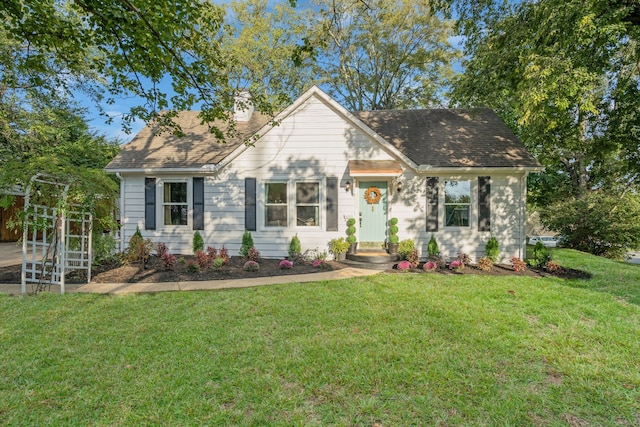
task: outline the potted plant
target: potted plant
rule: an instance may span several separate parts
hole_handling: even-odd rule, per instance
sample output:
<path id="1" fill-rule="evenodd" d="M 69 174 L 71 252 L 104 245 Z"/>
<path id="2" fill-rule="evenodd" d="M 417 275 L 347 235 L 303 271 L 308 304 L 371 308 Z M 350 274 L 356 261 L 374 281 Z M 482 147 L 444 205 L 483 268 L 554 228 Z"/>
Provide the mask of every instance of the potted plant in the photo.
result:
<path id="1" fill-rule="evenodd" d="M 329 241 L 329 248 L 330 252 L 334 254 L 335 259 L 339 261 L 345 260 L 346 256 L 346 252 L 349 250 L 350 244 L 342 237 L 339 238 L 336 238 Z"/>
<path id="2" fill-rule="evenodd" d="M 356 231 L 355 223 L 356 223 L 354 218 L 349 218 L 347 221 L 347 231 L 346 229 L 347 236 L 346 241 L 350 245 L 348 250 L 349 254 L 355 254 L 357 250 L 357 240 L 355 235 Z"/>
<path id="3" fill-rule="evenodd" d="M 394 255 L 398 253 L 399 238 L 397 234 L 398 230 L 397 222 L 398 224 L 398 219 L 394 217 L 389 220 L 389 233 L 387 249 L 389 254 Z"/>

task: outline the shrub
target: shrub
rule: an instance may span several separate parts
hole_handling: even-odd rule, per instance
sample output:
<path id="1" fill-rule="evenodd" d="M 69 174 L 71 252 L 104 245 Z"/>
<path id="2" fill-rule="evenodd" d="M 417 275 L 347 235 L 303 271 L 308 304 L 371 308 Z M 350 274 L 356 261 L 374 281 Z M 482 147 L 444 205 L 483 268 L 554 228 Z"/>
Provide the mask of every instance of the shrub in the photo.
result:
<path id="1" fill-rule="evenodd" d="M 540 217 L 544 225 L 563 236 L 562 241 L 563 246 L 602 256 L 622 259 L 629 248 L 640 247 L 640 199 L 634 191 L 620 193 L 614 190 L 606 190 L 582 192 L 578 197 L 567 197 L 540 210 Z"/>
<path id="2" fill-rule="evenodd" d="M 413 251 L 415 250 L 415 242 L 410 239 L 406 239 L 399 242 L 398 251 L 398 255 L 399 255 L 401 259 L 406 259 L 407 255 Z"/>
<path id="3" fill-rule="evenodd" d="M 154 246 L 150 239 L 145 239 L 144 240 L 138 228 L 135 234 L 131 237 L 128 250 L 125 255 L 125 262 L 132 263 L 140 263 L 141 269 L 144 269 L 145 264 Z"/>
<path id="4" fill-rule="evenodd" d="M 434 258 L 439 256 L 440 252 L 435 237 L 432 235 L 428 243 L 427 251 L 430 258 Z"/>
<path id="5" fill-rule="evenodd" d="M 214 247 L 208 246 L 206 250 L 207 255 L 211 258 L 213 259 L 217 259 L 218 257 L 218 252 L 216 248 Z"/>
<path id="6" fill-rule="evenodd" d="M 478 268 L 484 271 L 490 271 L 492 268 L 494 263 L 492 259 L 490 257 L 486 256 L 481 258 L 478 261 Z"/>
<path id="7" fill-rule="evenodd" d="M 315 268 L 325 268 L 327 265 L 325 260 L 320 258 L 318 258 L 314 260 L 313 259 L 312 266 Z"/>
<path id="8" fill-rule="evenodd" d="M 350 243 L 345 240 L 345 238 L 341 237 L 339 238 L 331 239 L 328 244 L 330 252 L 337 256 L 339 254 L 345 253 L 349 250 Z"/>
<path id="9" fill-rule="evenodd" d="M 226 264 L 226 260 L 223 258 L 218 257 L 218 258 L 213 259 L 212 268 L 218 271 L 220 271 L 225 264 Z"/>
<path id="10" fill-rule="evenodd" d="M 260 258 L 260 253 L 255 247 L 251 247 L 248 252 L 247 258 L 252 261 L 259 262 Z"/>
<path id="11" fill-rule="evenodd" d="M 251 272 L 260 270 L 259 269 L 259 265 L 257 262 L 250 260 L 246 262 L 245 262 L 243 266 L 243 270 L 246 271 L 251 271 Z"/>
<path id="12" fill-rule="evenodd" d="M 541 268 L 548 263 L 551 259 L 550 253 L 548 248 L 544 246 L 543 242 L 537 242 L 532 251 L 532 258 L 528 260 L 529 264 L 533 267 Z"/>
<path id="13" fill-rule="evenodd" d="M 562 272 L 562 267 L 557 263 L 553 261 L 548 261 L 546 265 L 546 268 L 548 272 L 554 274 Z"/>
<path id="14" fill-rule="evenodd" d="M 287 260 L 282 260 L 281 262 L 280 260 L 279 267 L 281 269 L 290 269 L 293 267 L 293 263 L 291 261 Z"/>
<path id="15" fill-rule="evenodd" d="M 290 258 L 295 259 L 299 257 L 301 253 L 301 246 L 300 241 L 297 235 L 297 233 L 291 240 L 289 247 L 288 252 Z"/>
<path id="16" fill-rule="evenodd" d="M 526 263 L 522 260 L 519 258 L 515 256 L 511 258 L 511 263 L 513 268 L 515 272 L 521 272 L 526 270 Z"/>
<path id="17" fill-rule="evenodd" d="M 254 246 L 253 238 L 252 237 L 251 233 L 247 230 L 246 229 L 242 237 L 242 242 L 240 250 L 240 254 L 245 258 L 249 257 L 248 256 L 249 249 Z"/>
<path id="18" fill-rule="evenodd" d="M 346 231 L 347 237 L 346 241 L 350 244 L 353 244 L 357 242 L 357 239 L 355 235 L 356 231 L 355 223 L 356 223 L 355 219 L 350 217 L 347 221 L 347 227 Z"/>
<path id="19" fill-rule="evenodd" d="M 187 262 L 187 271 L 190 273 L 196 273 L 199 271 L 200 267 L 197 261 L 192 259 Z"/>
<path id="20" fill-rule="evenodd" d="M 471 261 L 469 255 L 463 252 L 459 252 L 461 253 L 458 253 L 457 260 L 461 261 L 464 265 L 470 265 L 471 263 Z"/>
<path id="21" fill-rule="evenodd" d="M 409 262 L 412 266 L 414 268 L 418 267 L 419 263 L 419 255 L 417 249 L 414 248 L 412 251 L 405 256 L 405 260 Z"/>
<path id="22" fill-rule="evenodd" d="M 497 262 L 499 258 L 499 246 L 498 242 L 496 238 L 492 236 L 488 241 L 485 247 L 485 256 L 490 259 L 493 263 Z"/>
<path id="23" fill-rule="evenodd" d="M 436 270 L 438 267 L 438 265 L 433 261 L 428 261 L 424 263 L 423 268 L 424 270 L 428 272 L 432 272 Z"/>
<path id="24" fill-rule="evenodd" d="M 399 229 L 397 225 L 398 221 L 398 219 L 394 217 L 389 220 L 389 243 L 393 243 L 394 244 L 399 242 L 399 238 L 397 235 Z"/>
<path id="25" fill-rule="evenodd" d="M 203 251 L 204 249 L 204 241 L 199 231 L 195 231 L 193 238 L 193 244 L 192 242 L 193 249 L 193 253 L 195 254 L 199 251 Z"/>
<path id="26" fill-rule="evenodd" d="M 116 239 L 113 235 L 106 233 L 94 233 L 93 244 L 92 242 L 93 250 L 93 264 L 99 264 L 116 259 L 117 245 Z"/>
<path id="27" fill-rule="evenodd" d="M 165 243 L 161 242 L 159 242 L 156 247 L 156 253 L 159 258 L 162 258 L 168 251 L 168 249 Z"/>
<path id="28" fill-rule="evenodd" d="M 196 255 L 196 261 L 198 264 L 200 269 L 206 269 L 211 267 L 213 263 L 213 259 L 206 253 L 202 250 L 198 250 L 195 255 Z"/>
<path id="29" fill-rule="evenodd" d="M 161 259 L 165 270 L 172 270 L 175 268 L 176 262 L 176 257 L 173 255 L 167 252 L 166 252 L 162 255 Z"/>
<path id="30" fill-rule="evenodd" d="M 457 259 L 452 261 L 449 263 L 449 269 L 452 270 L 459 271 L 463 269 L 465 265 L 461 260 Z"/>
<path id="31" fill-rule="evenodd" d="M 223 246 L 222 247 L 218 253 L 218 258 L 220 258 L 224 260 L 224 264 L 226 265 L 230 259 L 230 257 L 227 249 Z"/>
<path id="32" fill-rule="evenodd" d="M 402 271 L 406 271 L 410 269 L 412 266 L 410 262 L 406 260 L 402 260 L 404 261 L 400 261 L 397 265 L 397 269 Z"/>

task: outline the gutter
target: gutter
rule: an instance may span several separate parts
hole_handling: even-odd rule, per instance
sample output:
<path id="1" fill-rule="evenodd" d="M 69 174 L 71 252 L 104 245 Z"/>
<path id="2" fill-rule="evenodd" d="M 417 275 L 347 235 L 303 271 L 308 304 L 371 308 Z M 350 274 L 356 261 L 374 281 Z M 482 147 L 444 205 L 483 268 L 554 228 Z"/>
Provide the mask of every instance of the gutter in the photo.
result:
<path id="1" fill-rule="evenodd" d="M 124 239 L 122 230 L 124 226 L 125 217 L 123 216 L 125 199 L 124 193 L 125 191 L 124 180 L 120 173 L 116 172 L 115 174 L 120 182 L 120 198 L 119 203 L 120 217 L 121 221 L 120 223 L 120 227 L 118 231 L 120 235 L 120 240 L 119 244 L 120 248 L 120 252 L 124 252 Z"/>

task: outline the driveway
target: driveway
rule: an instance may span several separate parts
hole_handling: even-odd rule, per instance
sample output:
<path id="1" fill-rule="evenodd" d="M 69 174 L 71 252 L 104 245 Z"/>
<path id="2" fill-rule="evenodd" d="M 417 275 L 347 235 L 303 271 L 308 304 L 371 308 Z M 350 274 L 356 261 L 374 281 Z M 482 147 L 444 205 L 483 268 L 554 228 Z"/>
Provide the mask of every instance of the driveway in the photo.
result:
<path id="1" fill-rule="evenodd" d="M 0 242 L 0 267 L 4 267 L 14 265 L 18 265 L 22 263 L 22 245 L 18 243 L 12 242 Z"/>

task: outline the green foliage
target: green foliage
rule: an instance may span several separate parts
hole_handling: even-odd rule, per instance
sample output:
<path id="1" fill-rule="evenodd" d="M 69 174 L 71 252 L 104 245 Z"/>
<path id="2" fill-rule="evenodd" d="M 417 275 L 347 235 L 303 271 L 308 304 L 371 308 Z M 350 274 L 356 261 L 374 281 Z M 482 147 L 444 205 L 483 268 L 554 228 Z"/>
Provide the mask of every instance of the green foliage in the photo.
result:
<path id="1" fill-rule="evenodd" d="M 640 243 L 640 199 L 638 195 L 628 193 L 622 194 L 614 194 L 598 191 L 586 193 L 581 197 L 572 197 L 554 204 L 540 211 L 542 222 L 550 229 L 556 231 L 562 236 L 563 245 L 596 255 L 619 259 L 623 258 L 629 248 L 639 247 Z"/>
<path id="2" fill-rule="evenodd" d="M 98 265 L 112 261 L 116 259 L 117 245 L 115 237 L 111 233 L 94 232 L 92 241 L 93 259 L 94 264 Z"/>
<path id="3" fill-rule="evenodd" d="M 318 71 L 320 79 L 326 82 L 328 92 L 343 102 L 349 111 L 411 108 L 441 105 L 443 93 L 452 74 L 451 65 L 457 54 L 448 41 L 452 34 L 451 24 L 440 19 L 432 10 L 427 2 L 371 0 L 365 2 L 348 0 L 322 0 L 320 4 L 321 12 L 313 29 L 313 34 L 321 48 L 319 54 L 323 59 Z"/>
<path id="4" fill-rule="evenodd" d="M 331 239 L 328 244 L 330 252 L 334 254 L 335 255 L 345 253 L 348 251 L 350 243 L 345 240 L 345 238 L 341 237 L 339 238 Z"/>
<path id="5" fill-rule="evenodd" d="M 499 246 L 498 242 L 496 238 L 492 236 L 488 241 L 486 245 L 485 246 L 485 254 L 492 262 L 493 263 L 497 262 L 499 258 Z"/>
<path id="6" fill-rule="evenodd" d="M 192 245 L 193 253 L 196 254 L 199 252 L 203 252 L 204 250 L 204 241 L 199 231 L 195 231 L 193 236 Z"/>
<path id="7" fill-rule="evenodd" d="M 296 235 L 291 239 L 288 251 L 289 257 L 292 259 L 298 258 L 302 251 L 300 241 L 296 233 Z"/>
<path id="8" fill-rule="evenodd" d="M 223 258 L 215 258 L 214 260 L 213 258 L 212 268 L 217 271 L 220 271 L 225 264 L 225 259 Z"/>
<path id="9" fill-rule="evenodd" d="M 358 241 L 355 235 L 356 231 L 357 231 L 355 226 L 356 220 L 353 218 L 349 218 L 347 221 L 347 227 L 346 232 L 347 236 L 346 241 L 350 244 L 354 244 Z"/>
<path id="10" fill-rule="evenodd" d="M 541 268 L 547 264 L 547 262 L 551 260 L 551 257 L 549 249 L 545 247 L 542 242 L 537 242 L 532 251 L 532 256 L 528 259 L 528 263 L 532 266 Z"/>
<path id="11" fill-rule="evenodd" d="M 465 73 L 456 83 L 453 95 L 455 101 L 463 105 L 488 106 L 494 108 L 544 166 L 545 172 L 530 176 L 529 201 L 540 207 L 561 204 L 567 199 L 582 198 L 584 194 L 596 191 L 621 193 L 629 191 L 637 193 L 640 188 L 640 139 L 637 131 L 640 120 L 640 75 L 637 71 L 637 47 L 640 40 L 640 29 L 637 6 L 632 2 L 619 2 L 614 6 L 603 0 L 579 1 L 549 0 L 539 1 L 505 2 L 479 0 L 463 1 L 439 2 L 455 4 L 460 17 L 458 24 L 466 37 L 465 52 L 469 59 L 465 65 Z"/>
<path id="12" fill-rule="evenodd" d="M 389 220 L 389 236 L 388 240 L 390 244 L 391 243 L 394 244 L 399 242 L 399 238 L 397 235 L 399 229 L 397 225 L 398 221 L 398 219 L 394 217 Z"/>
<path id="13" fill-rule="evenodd" d="M 412 252 L 416 249 L 414 241 L 410 239 L 406 239 L 399 242 L 398 251 L 398 255 L 399 255 L 401 259 L 407 259 L 406 257 Z"/>
<path id="14" fill-rule="evenodd" d="M 427 249 L 429 257 L 430 258 L 434 258 L 439 256 L 440 254 L 439 248 L 436 240 L 434 235 L 432 235 L 428 243 Z"/>
<path id="15" fill-rule="evenodd" d="M 146 262 L 154 248 L 153 242 L 149 239 L 144 239 L 138 227 L 129 242 L 128 249 L 124 255 L 125 262 L 132 263 L 138 263 L 140 266 L 140 270 L 144 270 Z"/>
<path id="16" fill-rule="evenodd" d="M 245 231 L 242 237 L 242 242 L 241 244 L 240 253 L 245 259 L 248 258 L 248 255 L 251 248 L 254 247 L 254 242 L 250 231 L 246 230 Z"/>

